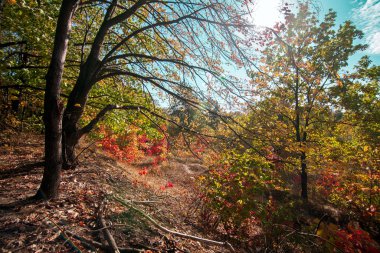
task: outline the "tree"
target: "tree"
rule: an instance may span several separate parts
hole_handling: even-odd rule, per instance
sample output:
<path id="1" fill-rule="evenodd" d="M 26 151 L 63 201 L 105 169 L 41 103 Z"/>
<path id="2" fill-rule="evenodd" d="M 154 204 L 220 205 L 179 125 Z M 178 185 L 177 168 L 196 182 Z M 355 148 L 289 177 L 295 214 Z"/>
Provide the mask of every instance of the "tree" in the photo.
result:
<path id="1" fill-rule="evenodd" d="M 90 131 L 103 117 L 107 112 L 116 109 L 142 110 L 155 114 L 150 109 L 136 104 L 106 105 L 87 125 L 80 127 L 80 121 L 84 113 L 90 92 L 97 84 L 110 78 L 127 86 L 137 82 L 149 90 L 158 89 L 170 96 L 183 100 L 195 107 L 201 108 L 196 102 L 177 93 L 170 87 L 185 86 L 195 89 L 194 83 L 206 82 L 206 75 L 211 75 L 217 80 L 221 80 L 219 72 L 221 59 L 227 59 L 237 50 L 238 40 L 234 30 L 242 27 L 242 19 L 237 7 L 239 1 L 229 1 L 222 3 L 215 1 L 179 1 L 162 2 L 143 0 L 120 2 L 115 0 L 111 2 L 93 1 L 79 3 L 74 0 L 63 1 L 58 19 L 51 63 L 46 78 L 45 105 L 45 142 L 46 164 L 43 178 L 38 195 L 47 198 L 57 197 L 61 166 L 70 167 L 74 165 L 75 147 L 82 136 Z M 84 35 L 80 54 L 82 62 L 74 85 L 70 93 L 65 108 L 59 98 L 62 74 L 66 57 L 71 25 L 74 21 L 73 16 L 77 6 L 80 10 L 84 8 L 95 8 L 104 17 L 100 24 L 96 22 L 88 26 L 87 32 L 95 31 L 92 41 Z M 190 81 L 184 81 L 186 75 Z M 202 41 L 209 41 L 205 45 Z"/>
<path id="2" fill-rule="evenodd" d="M 380 126 L 378 120 L 380 117 L 380 84 L 379 86 L 380 78 L 380 66 L 371 65 L 371 61 L 368 56 L 363 56 L 355 67 L 354 72 L 343 76 L 339 79 L 339 85 L 337 85 L 332 89 L 332 93 L 335 99 L 335 106 L 340 107 L 344 110 L 346 117 L 351 118 L 351 122 L 361 127 L 363 132 L 366 137 L 367 142 L 374 147 L 378 146 L 380 142 Z"/>
<path id="3" fill-rule="evenodd" d="M 336 13 L 331 10 L 327 13 L 323 21 L 319 23 L 315 13 L 311 13 L 309 4 L 300 4 L 296 15 L 285 9 L 286 15 L 286 23 L 277 25 L 274 29 L 268 28 L 263 34 L 260 48 L 261 58 L 258 70 L 250 73 L 255 92 L 262 100 L 256 104 L 258 109 L 254 111 L 255 116 L 260 115 L 262 122 L 267 122 L 268 125 L 255 121 L 258 125 L 265 129 L 263 133 L 267 140 L 264 145 L 271 146 L 277 155 L 281 154 L 284 161 L 292 167 L 298 163 L 301 185 L 301 196 L 304 200 L 308 200 L 308 165 L 311 159 L 307 156 L 313 154 L 312 150 L 317 142 L 317 138 L 323 138 L 321 130 L 334 121 L 333 114 L 334 109 L 331 107 L 330 90 L 339 79 L 339 75 L 343 68 L 347 66 L 348 57 L 359 50 L 365 49 L 364 45 L 353 43 L 355 39 L 362 37 L 362 33 L 353 26 L 351 22 L 347 21 L 336 30 L 334 30 Z"/>
<path id="4" fill-rule="evenodd" d="M 46 77 L 46 88 L 44 102 L 45 145 L 45 167 L 42 181 L 37 193 L 36 197 L 49 199 L 57 196 L 59 187 L 62 165 L 62 119 L 64 107 L 63 103 L 60 99 L 60 88 L 63 71 L 68 48 L 69 36 L 71 29 L 73 16 L 78 3 L 78 0 L 63 0 L 58 18 L 53 51 L 51 60 Z"/>

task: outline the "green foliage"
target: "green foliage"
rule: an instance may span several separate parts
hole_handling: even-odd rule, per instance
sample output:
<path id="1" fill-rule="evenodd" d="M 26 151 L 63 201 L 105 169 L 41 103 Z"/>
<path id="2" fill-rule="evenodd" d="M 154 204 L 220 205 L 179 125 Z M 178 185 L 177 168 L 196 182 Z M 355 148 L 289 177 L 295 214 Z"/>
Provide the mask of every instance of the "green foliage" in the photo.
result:
<path id="1" fill-rule="evenodd" d="M 0 51 L 0 68 L 1 80 L 0 93 L 2 98 L 0 102 L 1 113 L 2 117 L 1 121 L 6 124 L 23 129 L 42 129 L 42 107 L 43 99 L 44 79 L 46 72 L 46 67 L 51 56 L 52 38 L 54 34 L 55 26 L 55 18 L 58 13 L 60 2 L 58 1 L 39 2 L 33 1 L 7 1 L 0 15 L 0 34 L 2 47 Z M 12 104 L 19 103 L 19 109 L 11 108 Z M 5 86 L 10 88 L 1 88 Z"/>
<path id="2" fill-rule="evenodd" d="M 379 121 L 380 115 L 380 66 L 372 65 L 368 57 L 363 57 L 359 62 L 352 74 L 346 75 L 340 80 L 339 85 L 332 88 L 332 95 L 336 98 L 335 105 L 340 106 L 346 110 L 347 117 L 352 123 L 360 126 L 362 130 L 362 134 L 366 136 L 366 140 L 370 145 L 377 146 L 380 144 L 380 125 Z"/>
<path id="3" fill-rule="evenodd" d="M 271 166 L 265 159 L 256 155 L 252 150 L 248 150 L 244 153 L 236 152 L 236 150 L 232 150 L 220 156 L 221 162 L 213 165 L 208 176 L 200 178 L 201 188 L 203 189 L 204 197 L 209 204 L 210 208 L 218 213 L 222 222 L 231 226 L 236 229 L 247 219 L 254 218 L 261 219 L 268 215 L 268 210 L 266 209 L 267 201 L 259 201 L 267 198 L 265 197 L 275 186 L 278 187 L 279 183 L 277 179 L 273 177 Z"/>
<path id="4" fill-rule="evenodd" d="M 43 101 L 46 71 L 51 54 L 57 16 L 61 1 L 38 2 L 34 1 L 18 1 L 6 3 L 1 16 L 0 28 L 2 43 L 15 42 L 17 44 L 4 47 L 0 52 L 1 86 L 9 86 L 9 88 L 0 89 L 3 98 L 0 103 L 2 118 L 6 124 L 16 127 L 22 127 L 41 131 L 43 127 L 42 117 L 43 111 Z M 79 8 L 75 16 L 63 79 L 61 84 L 63 100 L 67 98 L 75 83 L 75 77 L 79 75 L 80 66 L 89 54 L 90 47 L 86 43 L 94 40 L 98 28 L 103 19 L 102 6 L 94 5 Z M 92 89 L 89 97 L 88 106 L 80 123 L 83 126 L 90 122 L 100 109 L 109 104 L 135 104 L 152 108 L 152 100 L 148 94 L 142 90 L 142 84 L 130 78 L 116 78 L 101 81 Z M 153 135 L 157 135 L 157 130 L 150 130 L 153 126 L 149 120 L 141 116 L 139 112 L 116 111 L 112 116 L 106 118 L 105 124 L 115 132 L 123 132 L 133 120 L 139 117 L 143 128 Z M 17 101 L 20 105 L 19 109 L 13 113 L 11 106 L 12 100 Z M 151 44 L 153 38 L 145 37 L 146 44 Z M 141 50 L 134 41 L 133 49 L 137 52 Z M 128 23 L 136 25 L 141 24 L 141 20 Z M 117 38 L 110 36 L 108 44 Z"/>

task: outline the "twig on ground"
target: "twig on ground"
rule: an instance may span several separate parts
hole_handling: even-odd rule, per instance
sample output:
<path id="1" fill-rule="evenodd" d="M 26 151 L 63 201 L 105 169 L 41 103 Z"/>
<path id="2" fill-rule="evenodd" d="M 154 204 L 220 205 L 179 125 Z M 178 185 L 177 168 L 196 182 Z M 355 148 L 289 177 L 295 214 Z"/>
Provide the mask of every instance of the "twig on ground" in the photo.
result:
<path id="1" fill-rule="evenodd" d="M 103 245 L 102 243 L 79 236 L 70 231 L 66 231 L 66 233 L 70 235 L 74 238 L 80 241 L 86 247 L 90 249 L 95 250 L 95 248 L 100 248 L 107 251 L 111 249 L 110 248 L 108 245 Z M 145 251 L 143 249 L 129 248 L 125 248 L 122 247 L 117 249 L 122 253 L 124 252 L 135 253 L 140 253 Z"/>
<path id="2" fill-rule="evenodd" d="M 273 224 L 273 226 L 280 226 L 285 227 L 291 230 L 288 231 L 292 231 L 300 235 L 313 237 L 316 238 L 317 238 L 329 244 L 335 248 L 338 251 L 343 253 L 343 252 L 337 245 L 322 237 L 318 235 L 309 233 L 302 232 L 287 225 L 281 224 Z"/>
<path id="3" fill-rule="evenodd" d="M 159 250 L 155 248 L 150 247 L 139 243 L 135 245 L 145 250 L 149 250 L 159 252 Z"/>
<path id="4" fill-rule="evenodd" d="M 80 241 L 84 247 L 85 247 L 92 250 L 96 250 L 96 248 L 102 248 L 103 246 L 102 244 L 96 241 L 95 241 L 88 239 L 82 237 L 77 235 L 72 232 L 68 231 L 66 231 L 67 234 L 72 236 L 74 238 Z"/>
<path id="5" fill-rule="evenodd" d="M 105 229 L 117 227 L 125 227 L 128 225 L 124 224 L 111 224 L 111 225 L 97 229 L 85 228 L 87 227 L 82 227 L 79 229 L 83 231 L 93 232 L 97 232 L 101 231 Z"/>
<path id="6" fill-rule="evenodd" d="M 115 253 L 120 253 L 120 252 L 116 243 L 112 235 L 107 228 L 105 220 L 103 216 L 105 208 L 105 199 L 103 199 L 100 204 L 99 206 L 98 215 L 98 221 L 100 228 L 103 228 L 103 233 L 108 243 Z"/>
<path id="7" fill-rule="evenodd" d="M 61 234 L 65 239 L 65 242 L 64 243 L 68 242 L 80 252 L 82 251 L 77 247 L 77 246 L 70 238 L 67 234 L 65 229 L 62 228 L 54 221 L 48 216 L 46 216 L 48 220 L 54 224 L 56 228 L 58 228 L 60 230 Z"/>
<path id="8" fill-rule="evenodd" d="M 128 200 L 129 202 L 139 204 L 148 204 L 159 203 L 159 201 L 155 201 L 151 200 L 142 201 Z"/>
<path id="9" fill-rule="evenodd" d="M 317 233 L 321 224 L 323 220 L 327 215 L 328 214 L 324 214 L 319 221 L 314 231 L 314 234 L 318 234 Z"/>
<path id="10" fill-rule="evenodd" d="M 211 245 L 214 245 L 226 247 L 230 252 L 235 252 L 235 251 L 231 244 L 227 242 L 221 242 L 207 239 L 199 237 L 181 233 L 171 230 L 162 226 L 152 218 L 141 210 L 135 207 L 130 203 L 126 202 L 122 199 L 118 197 L 114 196 L 113 198 L 117 201 L 123 205 L 132 209 L 136 211 L 151 222 L 157 228 L 163 231 L 180 237 L 197 241 Z"/>

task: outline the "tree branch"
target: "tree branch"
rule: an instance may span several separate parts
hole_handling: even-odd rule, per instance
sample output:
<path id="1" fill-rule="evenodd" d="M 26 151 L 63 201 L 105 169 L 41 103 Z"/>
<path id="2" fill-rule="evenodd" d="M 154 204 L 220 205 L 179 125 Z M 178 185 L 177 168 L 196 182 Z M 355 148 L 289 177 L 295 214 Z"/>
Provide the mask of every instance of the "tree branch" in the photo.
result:
<path id="1" fill-rule="evenodd" d="M 4 43 L 0 43 L 0 49 L 15 45 L 22 45 L 27 43 L 27 41 L 17 41 L 15 42 L 10 42 Z"/>

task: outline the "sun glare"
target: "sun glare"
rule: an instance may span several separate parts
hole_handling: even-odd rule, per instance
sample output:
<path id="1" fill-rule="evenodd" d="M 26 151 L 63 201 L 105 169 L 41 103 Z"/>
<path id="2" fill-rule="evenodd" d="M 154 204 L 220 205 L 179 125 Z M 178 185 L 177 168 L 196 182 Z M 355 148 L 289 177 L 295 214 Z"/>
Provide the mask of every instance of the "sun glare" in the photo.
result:
<path id="1" fill-rule="evenodd" d="M 281 0 L 256 0 L 252 6 L 251 9 L 250 19 L 252 20 L 252 23 L 259 27 L 273 27 L 276 23 L 277 22 L 281 20 L 281 16 L 280 10 L 283 3 L 283 1 Z"/>

